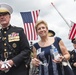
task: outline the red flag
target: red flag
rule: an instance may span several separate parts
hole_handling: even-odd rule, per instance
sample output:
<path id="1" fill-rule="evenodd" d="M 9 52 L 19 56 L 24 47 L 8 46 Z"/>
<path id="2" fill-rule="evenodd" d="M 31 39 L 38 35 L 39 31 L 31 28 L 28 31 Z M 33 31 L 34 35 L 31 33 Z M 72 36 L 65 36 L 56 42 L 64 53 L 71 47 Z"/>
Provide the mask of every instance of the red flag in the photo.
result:
<path id="1" fill-rule="evenodd" d="M 76 36 L 76 23 L 72 22 L 71 21 L 72 26 L 70 30 L 69 36 L 69 40 L 70 38 L 71 40 L 75 38 Z"/>
<path id="2" fill-rule="evenodd" d="M 25 12 L 20 12 L 24 23 L 24 31 L 29 41 L 30 40 L 37 40 L 38 39 L 35 28 L 34 29 L 35 25 L 36 21 L 37 21 L 40 10 L 35 10 L 37 11 Z"/>

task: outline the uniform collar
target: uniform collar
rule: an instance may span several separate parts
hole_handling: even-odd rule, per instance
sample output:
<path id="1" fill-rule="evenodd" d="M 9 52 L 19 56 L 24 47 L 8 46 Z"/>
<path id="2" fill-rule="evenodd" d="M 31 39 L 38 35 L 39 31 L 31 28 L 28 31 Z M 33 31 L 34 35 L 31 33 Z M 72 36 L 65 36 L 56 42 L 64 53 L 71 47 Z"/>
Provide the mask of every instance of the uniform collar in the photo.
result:
<path id="1" fill-rule="evenodd" d="M 3 28 L 1 29 L 4 31 L 6 31 L 10 29 L 11 25 L 7 26 L 9 27 Z"/>

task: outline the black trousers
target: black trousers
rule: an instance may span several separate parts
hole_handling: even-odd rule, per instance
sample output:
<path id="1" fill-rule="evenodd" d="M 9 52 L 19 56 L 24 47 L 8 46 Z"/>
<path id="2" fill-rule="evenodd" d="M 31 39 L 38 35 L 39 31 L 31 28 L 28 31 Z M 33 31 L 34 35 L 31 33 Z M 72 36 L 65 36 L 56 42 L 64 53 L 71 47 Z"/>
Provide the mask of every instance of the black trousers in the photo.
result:
<path id="1" fill-rule="evenodd" d="M 64 74 L 67 75 L 74 75 L 74 73 L 72 69 L 68 66 L 63 66 L 64 70 Z"/>

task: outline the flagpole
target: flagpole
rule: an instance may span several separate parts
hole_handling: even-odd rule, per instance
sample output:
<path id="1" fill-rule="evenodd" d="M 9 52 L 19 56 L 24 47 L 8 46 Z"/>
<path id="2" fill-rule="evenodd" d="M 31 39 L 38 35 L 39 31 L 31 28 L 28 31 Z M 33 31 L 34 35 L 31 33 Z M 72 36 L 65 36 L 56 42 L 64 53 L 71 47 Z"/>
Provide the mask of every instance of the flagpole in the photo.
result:
<path id="1" fill-rule="evenodd" d="M 53 3 L 51 3 L 52 5 L 56 10 L 66 23 L 70 29 L 70 26 L 63 16 L 61 14 L 57 9 Z"/>

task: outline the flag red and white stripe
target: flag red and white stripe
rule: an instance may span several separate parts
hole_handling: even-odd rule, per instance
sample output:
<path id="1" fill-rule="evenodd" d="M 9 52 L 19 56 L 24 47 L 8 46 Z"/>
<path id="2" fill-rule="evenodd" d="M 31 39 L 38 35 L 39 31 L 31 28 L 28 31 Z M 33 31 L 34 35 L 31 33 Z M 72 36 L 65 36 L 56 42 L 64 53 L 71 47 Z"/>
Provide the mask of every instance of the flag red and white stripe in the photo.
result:
<path id="1" fill-rule="evenodd" d="M 24 31 L 29 41 L 33 40 L 37 40 L 38 38 L 37 33 L 36 35 L 35 25 L 39 15 L 40 10 L 36 10 L 36 11 L 25 12 L 21 12 L 22 18 L 23 18 L 24 26 Z"/>
<path id="2" fill-rule="evenodd" d="M 71 23 L 72 26 L 69 33 L 69 39 L 71 39 L 71 40 L 75 38 L 76 36 L 76 23 L 72 22 Z"/>

